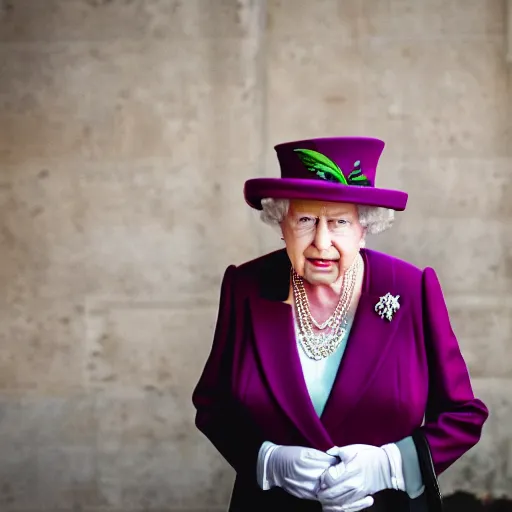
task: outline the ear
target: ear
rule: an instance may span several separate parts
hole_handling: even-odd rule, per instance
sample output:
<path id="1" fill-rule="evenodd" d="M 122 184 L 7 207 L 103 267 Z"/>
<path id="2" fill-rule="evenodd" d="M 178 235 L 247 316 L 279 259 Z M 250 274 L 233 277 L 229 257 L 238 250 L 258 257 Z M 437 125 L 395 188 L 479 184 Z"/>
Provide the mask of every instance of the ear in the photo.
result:
<path id="1" fill-rule="evenodd" d="M 362 248 L 366 247 L 366 242 L 367 228 L 364 228 L 363 231 L 359 244 L 360 248 Z"/>

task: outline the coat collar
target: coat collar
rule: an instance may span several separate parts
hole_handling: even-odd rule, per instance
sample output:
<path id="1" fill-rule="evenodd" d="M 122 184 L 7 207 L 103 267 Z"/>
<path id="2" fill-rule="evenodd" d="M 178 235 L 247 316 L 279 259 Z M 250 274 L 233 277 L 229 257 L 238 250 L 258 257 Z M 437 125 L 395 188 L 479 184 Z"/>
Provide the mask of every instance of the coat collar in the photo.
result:
<path id="1" fill-rule="evenodd" d="M 282 302 L 286 301 L 289 295 L 291 267 L 291 263 L 285 250 L 279 250 L 274 253 L 268 258 L 263 259 L 264 262 L 259 273 L 260 294 L 263 299 L 275 302 Z"/>
<path id="2" fill-rule="evenodd" d="M 326 450 L 333 446 L 331 435 L 349 416 L 370 385 L 390 348 L 394 333 L 403 315 L 403 311 L 391 322 L 384 321 L 378 316 L 374 309 L 381 295 L 391 291 L 389 275 L 382 275 L 377 254 L 363 249 L 362 254 L 365 268 L 361 295 L 354 319 L 346 349 L 321 419 L 317 416 L 306 387 L 296 343 L 292 307 L 284 302 L 289 296 L 291 263 L 285 251 L 277 251 L 264 264 L 259 278 L 260 294 L 251 297 L 251 309 L 254 337 L 263 370 L 272 393 L 282 409 L 308 442 L 317 449 Z"/>

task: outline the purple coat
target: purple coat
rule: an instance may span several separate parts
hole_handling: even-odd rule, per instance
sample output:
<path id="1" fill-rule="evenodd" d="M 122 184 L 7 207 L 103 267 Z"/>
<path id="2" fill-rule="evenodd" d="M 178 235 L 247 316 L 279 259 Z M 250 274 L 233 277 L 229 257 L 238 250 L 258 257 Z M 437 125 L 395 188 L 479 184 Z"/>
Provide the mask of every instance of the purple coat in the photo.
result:
<path id="1" fill-rule="evenodd" d="M 260 446 L 266 439 L 278 444 L 308 446 L 325 451 L 332 447 L 360 443 L 378 446 L 400 440 L 420 430 L 429 443 L 435 474 L 441 473 L 478 442 L 488 412 L 484 404 L 474 396 L 465 363 L 451 325 L 441 288 L 435 272 L 430 268 L 421 270 L 401 260 L 370 250 L 361 250 L 366 267 L 362 291 L 345 353 L 322 417 L 316 414 L 305 384 L 295 340 L 292 307 L 284 302 L 289 295 L 290 262 L 285 251 L 280 250 L 239 266 L 226 269 L 222 284 L 218 318 L 211 352 L 193 395 L 193 403 L 197 410 L 196 424 L 237 473 L 230 510 L 284 510 L 291 506 L 298 510 L 320 510 L 318 502 L 296 503 L 281 490 L 261 491 L 256 482 L 256 461 Z M 388 293 L 400 296 L 400 308 L 390 322 L 380 318 L 374 309 L 380 297 Z"/>

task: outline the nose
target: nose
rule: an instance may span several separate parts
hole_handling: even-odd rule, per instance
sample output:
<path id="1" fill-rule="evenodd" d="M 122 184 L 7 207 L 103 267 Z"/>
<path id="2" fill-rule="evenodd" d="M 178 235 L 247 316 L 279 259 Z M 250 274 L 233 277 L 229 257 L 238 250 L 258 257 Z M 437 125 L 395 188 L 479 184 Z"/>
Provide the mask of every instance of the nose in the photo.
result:
<path id="1" fill-rule="evenodd" d="M 319 219 L 318 223 L 316 227 L 315 237 L 313 242 L 315 246 L 319 251 L 323 251 L 328 249 L 332 244 L 331 240 L 331 236 L 328 228 L 327 223 L 324 219 Z"/>

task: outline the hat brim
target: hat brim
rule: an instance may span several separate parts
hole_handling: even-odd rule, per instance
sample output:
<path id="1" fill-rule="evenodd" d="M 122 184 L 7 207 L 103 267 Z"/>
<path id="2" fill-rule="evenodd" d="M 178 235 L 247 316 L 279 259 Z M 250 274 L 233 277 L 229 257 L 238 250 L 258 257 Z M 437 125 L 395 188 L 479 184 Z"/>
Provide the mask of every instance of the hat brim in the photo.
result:
<path id="1" fill-rule="evenodd" d="M 265 198 L 286 199 L 300 199 L 350 203 L 388 208 L 398 211 L 405 210 L 408 198 L 408 194 L 402 191 L 361 186 L 345 185 L 325 181 L 288 178 L 256 178 L 245 181 L 244 196 L 249 206 L 258 210 L 262 209 L 261 200 Z"/>

